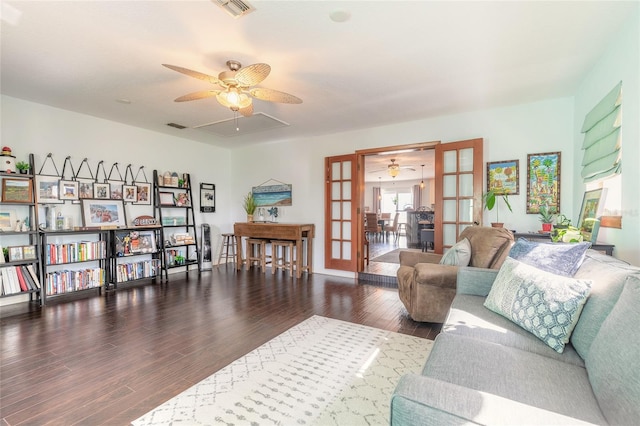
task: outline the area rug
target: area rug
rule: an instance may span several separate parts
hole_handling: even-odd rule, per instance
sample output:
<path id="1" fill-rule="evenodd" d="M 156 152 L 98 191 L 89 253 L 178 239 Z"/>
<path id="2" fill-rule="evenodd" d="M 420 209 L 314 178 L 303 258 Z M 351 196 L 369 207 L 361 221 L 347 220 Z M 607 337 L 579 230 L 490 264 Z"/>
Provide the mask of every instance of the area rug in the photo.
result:
<path id="1" fill-rule="evenodd" d="M 399 259 L 399 255 L 400 251 L 412 251 L 421 252 L 421 249 L 408 249 L 396 249 L 374 258 L 369 261 L 371 262 L 375 262 L 394 263 L 398 264 L 400 263 Z"/>
<path id="2" fill-rule="evenodd" d="M 133 422 L 134 426 L 176 424 L 207 425 L 388 425 L 390 399 L 400 377 L 406 373 L 420 371 L 431 349 L 433 341 L 319 316 L 314 316 L 290 329 L 156 408 Z"/>

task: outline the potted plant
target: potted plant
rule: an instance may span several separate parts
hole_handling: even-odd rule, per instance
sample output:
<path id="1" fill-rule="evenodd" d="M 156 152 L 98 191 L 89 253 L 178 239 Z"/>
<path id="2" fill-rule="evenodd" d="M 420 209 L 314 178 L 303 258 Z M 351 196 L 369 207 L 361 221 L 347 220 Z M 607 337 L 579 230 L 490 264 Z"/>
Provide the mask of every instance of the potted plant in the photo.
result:
<path id="1" fill-rule="evenodd" d="M 512 212 L 512 208 L 509 202 L 508 197 L 508 192 L 501 193 L 497 193 L 492 189 L 483 195 L 483 200 L 486 210 L 492 210 L 496 206 L 496 202 L 498 198 L 502 199 L 510 212 Z M 499 209 L 496 209 L 496 222 L 491 223 L 492 227 L 500 228 L 503 227 L 503 223 L 499 221 Z"/>
<path id="2" fill-rule="evenodd" d="M 555 215 L 553 211 L 546 204 L 540 205 L 539 214 L 539 219 L 542 223 L 542 232 L 550 232 Z"/>
<path id="3" fill-rule="evenodd" d="M 252 222 L 253 220 L 253 215 L 257 207 L 255 198 L 253 196 L 252 192 L 250 192 L 244 197 L 243 207 L 247 215 L 247 222 Z"/>
<path id="4" fill-rule="evenodd" d="M 22 161 L 20 161 L 16 163 L 16 167 L 19 171 L 19 173 L 24 174 L 28 174 L 30 167 L 29 163 Z"/>

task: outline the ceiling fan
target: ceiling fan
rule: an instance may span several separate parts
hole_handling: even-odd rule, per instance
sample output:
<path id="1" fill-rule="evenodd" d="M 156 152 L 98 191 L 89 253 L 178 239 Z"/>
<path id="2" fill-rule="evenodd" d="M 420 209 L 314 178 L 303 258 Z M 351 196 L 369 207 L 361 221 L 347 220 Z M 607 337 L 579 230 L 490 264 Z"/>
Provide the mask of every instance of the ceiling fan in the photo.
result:
<path id="1" fill-rule="evenodd" d="M 393 178 L 395 178 L 399 174 L 401 169 L 404 170 L 415 171 L 415 168 L 412 166 L 400 166 L 399 164 L 395 163 L 396 159 L 390 159 L 391 163 L 388 165 L 386 169 L 383 169 L 373 170 L 368 173 L 378 173 L 386 170 L 389 175 Z"/>
<path id="2" fill-rule="evenodd" d="M 220 104 L 247 117 L 253 115 L 253 98 L 265 101 L 294 104 L 302 104 L 302 99 L 287 93 L 267 88 L 251 87 L 260 83 L 269 75 L 271 68 L 268 64 L 258 63 L 243 67 L 239 61 L 230 60 L 225 63 L 230 69 L 219 73 L 217 77 L 174 65 L 161 64 L 170 69 L 198 79 L 203 80 L 220 87 L 219 88 L 195 92 L 178 97 L 175 102 L 191 101 L 215 96 Z"/>

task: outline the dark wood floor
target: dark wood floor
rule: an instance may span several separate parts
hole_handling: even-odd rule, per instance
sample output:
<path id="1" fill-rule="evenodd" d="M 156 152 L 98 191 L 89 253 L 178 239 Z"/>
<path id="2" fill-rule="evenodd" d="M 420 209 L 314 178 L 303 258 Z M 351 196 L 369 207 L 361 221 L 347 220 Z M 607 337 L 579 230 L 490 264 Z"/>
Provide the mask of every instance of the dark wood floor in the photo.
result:
<path id="1" fill-rule="evenodd" d="M 125 425 L 243 355 L 314 314 L 421 337 L 434 338 L 441 325 L 412 322 L 398 298 L 397 290 L 360 284 L 352 280 L 316 274 L 296 280 L 282 274 L 261 274 L 255 269 L 237 272 L 230 265 L 213 271 L 172 276 L 168 283 L 144 285 L 79 299 L 55 302 L 42 309 L 25 304 L 1 308 L 0 321 L 1 362 L 0 379 L 0 409 L 4 425 Z"/>

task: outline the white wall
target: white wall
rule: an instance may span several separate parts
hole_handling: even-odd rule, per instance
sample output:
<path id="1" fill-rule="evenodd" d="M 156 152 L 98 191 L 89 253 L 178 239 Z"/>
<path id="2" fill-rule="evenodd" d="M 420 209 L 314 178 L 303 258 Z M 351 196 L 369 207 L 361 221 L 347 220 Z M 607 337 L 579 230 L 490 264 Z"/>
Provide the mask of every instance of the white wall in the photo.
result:
<path id="1" fill-rule="evenodd" d="M 582 82 L 575 96 L 575 117 L 573 129 L 574 140 L 576 177 L 573 193 L 573 204 L 580 207 L 585 187 L 579 175 L 582 156 L 581 148 L 584 136 L 579 133 L 585 116 L 618 82 L 623 81 L 622 128 L 622 229 L 600 228 L 598 240 L 616 245 L 614 255 L 635 265 L 640 265 L 640 98 L 640 13 L 636 7 L 636 12 L 631 16 L 618 35 L 611 43 L 598 62 Z M 579 211 L 573 217 L 575 222 Z"/>

